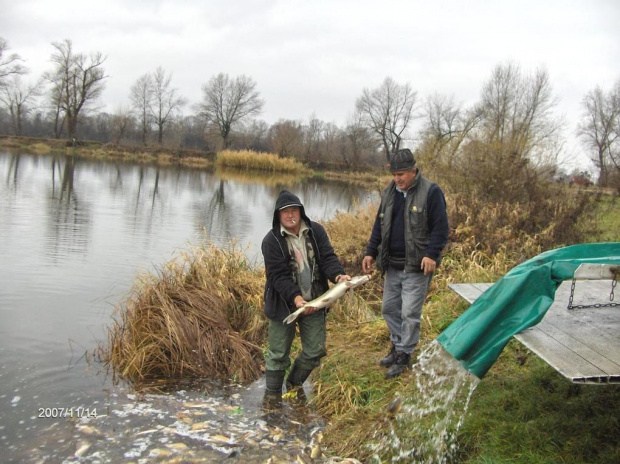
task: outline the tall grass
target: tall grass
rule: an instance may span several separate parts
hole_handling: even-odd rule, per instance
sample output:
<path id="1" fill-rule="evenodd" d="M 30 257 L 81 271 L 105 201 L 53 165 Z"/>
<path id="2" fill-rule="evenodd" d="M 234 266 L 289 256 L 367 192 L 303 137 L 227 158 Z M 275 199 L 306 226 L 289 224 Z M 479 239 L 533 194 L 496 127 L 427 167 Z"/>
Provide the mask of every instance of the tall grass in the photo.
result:
<path id="1" fill-rule="evenodd" d="M 234 247 L 223 249 L 203 243 L 162 266 L 156 274 L 144 274 L 137 279 L 127 299 L 118 306 L 113 324 L 108 330 L 108 344 L 100 350 L 103 361 L 112 371 L 116 379 L 121 379 L 141 389 L 155 380 L 209 377 L 230 378 L 245 382 L 256 379 L 261 374 L 262 356 L 262 342 L 265 337 L 266 322 L 260 304 L 261 291 L 264 280 L 263 272 L 249 267 L 244 253 Z"/>
<path id="2" fill-rule="evenodd" d="M 280 172 L 298 174 L 310 174 L 310 170 L 293 158 L 281 158 L 275 154 L 254 152 L 249 150 L 239 151 L 224 150 L 217 154 L 216 165 L 221 167 L 225 167 L 248 170 L 254 170 L 270 172 Z"/>
<path id="3" fill-rule="evenodd" d="M 620 191 L 613 194 L 602 195 L 598 207 L 595 212 L 598 227 L 601 231 L 600 238 L 601 241 L 607 241 L 620 242 Z"/>
<path id="4" fill-rule="evenodd" d="M 303 174 L 284 172 L 273 172 L 250 170 L 245 170 L 221 168 L 216 168 L 216 177 L 222 180 L 235 180 L 233 181 L 249 184 L 254 184 L 259 181 L 261 185 L 272 187 L 281 187 L 297 183 L 303 181 L 305 176 Z"/>

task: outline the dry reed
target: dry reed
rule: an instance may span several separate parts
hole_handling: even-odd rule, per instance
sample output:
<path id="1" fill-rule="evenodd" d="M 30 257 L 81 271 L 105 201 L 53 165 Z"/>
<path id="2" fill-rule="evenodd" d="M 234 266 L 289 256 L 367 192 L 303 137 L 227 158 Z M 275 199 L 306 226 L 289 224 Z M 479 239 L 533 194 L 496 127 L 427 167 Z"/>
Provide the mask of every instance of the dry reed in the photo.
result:
<path id="1" fill-rule="evenodd" d="M 209 378 L 233 379 L 243 382 L 254 380 L 261 375 L 262 350 L 259 344 L 264 338 L 265 320 L 258 300 L 264 277 L 262 273 L 248 266 L 244 254 L 234 248 L 222 249 L 203 243 L 163 266 L 156 275 L 146 274 L 137 280 L 127 300 L 117 308 L 117 316 L 108 332 L 108 346 L 100 351 L 104 363 L 113 371 L 115 379 L 122 379 L 140 389 L 154 380 L 168 379 Z"/>
<path id="2" fill-rule="evenodd" d="M 275 154 L 254 152 L 250 150 L 238 151 L 225 150 L 218 153 L 216 163 L 218 166 L 242 169 L 257 170 L 271 172 L 282 172 L 300 174 L 309 174 L 310 170 L 293 158 L 282 158 Z"/>

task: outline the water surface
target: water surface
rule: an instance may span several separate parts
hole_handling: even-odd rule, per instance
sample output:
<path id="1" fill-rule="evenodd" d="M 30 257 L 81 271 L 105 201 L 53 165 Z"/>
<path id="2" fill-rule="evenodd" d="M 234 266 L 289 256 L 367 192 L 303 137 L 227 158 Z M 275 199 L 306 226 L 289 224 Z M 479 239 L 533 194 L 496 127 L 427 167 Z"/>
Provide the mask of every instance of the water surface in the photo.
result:
<path id="1" fill-rule="evenodd" d="M 5 450 L 4 461 L 40 460 L 54 462 L 69 455 L 78 460 L 105 459 L 106 452 L 133 459 L 148 458 L 149 448 L 135 445 L 135 441 L 156 434 L 133 429 L 139 421 L 127 422 L 125 428 L 132 431 L 124 445 L 108 443 L 105 431 L 118 430 L 119 422 L 110 420 L 126 408 L 139 408 L 137 399 L 123 385 L 114 387 L 96 362 L 88 356 L 106 337 L 113 309 L 127 294 L 137 274 L 156 269 L 203 236 L 223 247 L 234 238 L 257 265 L 261 265 L 260 242 L 271 225 L 275 197 L 283 187 L 299 195 L 313 220 L 328 220 L 338 211 L 347 211 L 376 198 L 372 192 L 340 183 L 313 181 L 303 182 L 279 176 L 263 179 L 256 175 L 210 172 L 206 170 L 82 159 L 77 157 L 0 153 L 0 361 L 0 447 Z M 260 385 L 239 387 L 239 391 L 216 392 L 213 387 L 188 393 L 195 403 L 201 396 L 249 411 L 246 417 L 259 413 L 258 396 L 247 392 L 260 391 Z M 163 411 L 165 427 L 170 428 L 183 412 L 176 395 L 164 399 L 151 398 Z M 96 433 L 85 433 L 86 426 L 94 427 L 87 411 L 105 417 Z M 56 417 L 63 407 L 75 417 L 69 419 Z M 177 443 L 169 435 L 162 445 Z M 156 430 L 148 417 L 144 426 Z"/>

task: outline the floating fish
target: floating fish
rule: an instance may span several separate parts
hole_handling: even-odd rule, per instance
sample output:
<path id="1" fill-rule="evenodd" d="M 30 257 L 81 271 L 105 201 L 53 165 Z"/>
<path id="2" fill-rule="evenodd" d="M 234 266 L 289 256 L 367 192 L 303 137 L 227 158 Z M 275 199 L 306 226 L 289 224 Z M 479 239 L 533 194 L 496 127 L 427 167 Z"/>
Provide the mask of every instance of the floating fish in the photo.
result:
<path id="1" fill-rule="evenodd" d="M 321 454 L 321 449 L 319 444 L 315 444 L 311 449 L 311 451 L 310 455 L 312 459 L 317 459 Z"/>
<path id="2" fill-rule="evenodd" d="M 353 289 L 371 280 L 371 275 L 355 276 L 349 280 L 342 281 L 337 284 L 317 298 L 307 303 L 301 307 L 284 319 L 284 323 L 289 324 L 293 322 L 309 307 L 322 309 L 331 306 L 336 300 L 344 295 L 348 290 Z"/>
<path id="3" fill-rule="evenodd" d="M 208 403 L 200 402 L 186 402 L 182 404 L 187 408 L 205 408 L 212 407 L 213 405 Z"/>
<path id="4" fill-rule="evenodd" d="M 188 449 L 188 446 L 186 444 L 179 442 L 174 443 L 166 444 L 166 447 L 170 448 L 170 449 L 182 451 Z"/>
<path id="5" fill-rule="evenodd" d="M 191 424 L 191 430 L 202 430 L 208 428 L 209 424 L 208 422 L 199 422 Z"/>
<path id="6" fill-rule="evenodd" d="M 172 451 L 162 448 L 156 448 L 149 451 L 149 457 L 166 457 L 171 455 Z"/>
<path id="7" fill-rule="evenodd" d="M 91 446 L 91 444 L 85 441 L 82 441 L 78 443 L 77 448 L 74 454 L 75 457 L 82 457 L 88 450 Z"/>
<path id="8" fill-rule="evenodd" d="M 388 415 L 392 417 L 399 413 L 401 411 L 402 407 L 402 398 L 401 398 L 397 396 L 394 400 L 393 399 L 389 405 L 388 404 L 387 411 Z"/>
<path id="9" fill-rule="evenodd" d="M 98 429 L 94 427 L 87 425 L 79 424 L 77 427 L 82 433 L 89 434 L 89 435 L 94 434 L 102 435 L 102 432 Z"/>
<path id="10" fill-rule="evenodd" d="M 228 437 L 224 435 L 214 435 L 209 438 L 210 441 L 225 444 L 229 447 L 237 447 L 242 446 L 242 445 L 234 440 L 232 436 Z"/>

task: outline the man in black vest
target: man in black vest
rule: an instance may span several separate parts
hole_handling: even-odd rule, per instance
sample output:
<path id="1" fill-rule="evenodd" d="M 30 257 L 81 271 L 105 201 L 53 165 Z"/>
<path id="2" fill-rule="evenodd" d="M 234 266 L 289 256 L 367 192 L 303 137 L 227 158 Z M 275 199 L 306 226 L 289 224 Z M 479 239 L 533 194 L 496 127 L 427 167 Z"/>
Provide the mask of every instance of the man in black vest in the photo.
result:
<path id="1" fill-rule="evenodd" d="M 392 378 L 400 375 L 410 366 L 411 356 L 419 340 L 421 313 L 433 273 L 441 262 L 441 252 L 448 242 L 449 230 L 445 198 L 441 188 L 421 175 L 413 155 L 409 149 L 401 149 L 390 155 L 390 169 L 394 179 L 384 191 L 362 265 L 363 273 L 372 273 L 375 264 L 385 274 L 382 313 L 389 329 L 392 346 L 387 356 L 380 361 L 381 366 L 389 368 L 385 378 Z"/>

